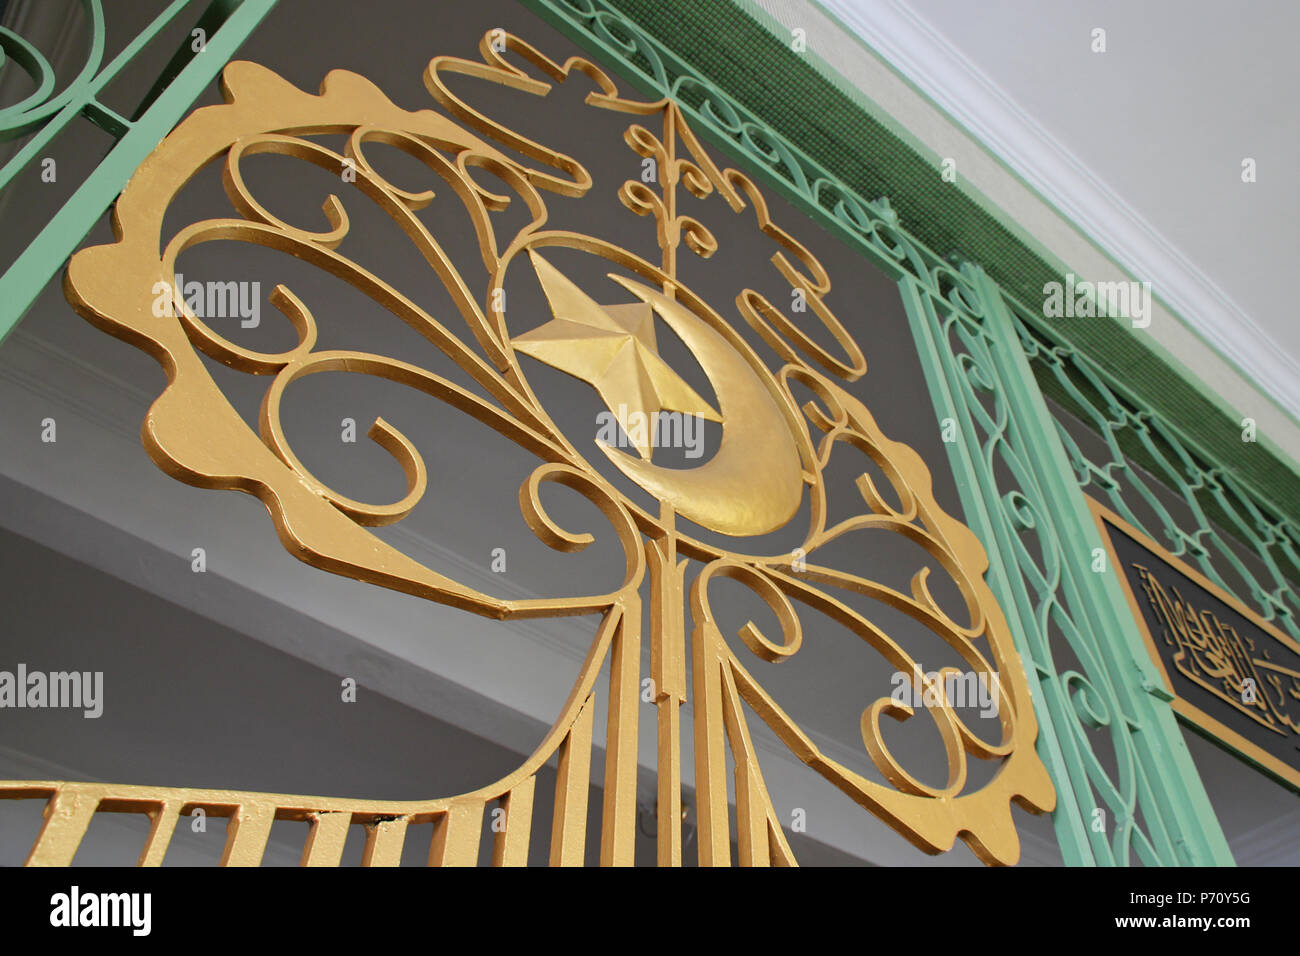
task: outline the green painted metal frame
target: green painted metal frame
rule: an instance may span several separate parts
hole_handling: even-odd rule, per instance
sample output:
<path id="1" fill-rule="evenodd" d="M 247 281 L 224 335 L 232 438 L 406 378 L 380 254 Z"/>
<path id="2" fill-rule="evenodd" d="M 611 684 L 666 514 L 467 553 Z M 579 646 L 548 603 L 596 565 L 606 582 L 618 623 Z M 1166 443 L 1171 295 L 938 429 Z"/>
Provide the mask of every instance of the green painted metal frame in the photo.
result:
<path id="1" fill-rule="evenodd" d="M 1039 749 L 1061 793 L 1054 821 L 1064 860 L 1071 865 L 1125 865 L 1137 860 L 1148 865 L 1231 865 L 1232 856 L 1167 701 L 1154 693 L 1160 686 L 1112 571 L 1093 573 L 1092 554 L 1101 542 L 1078 482 L 1076 468 L 1034 376 L 1005 294 L 978 266 L 956 267 L 903 228 L 887 200 L 863 197 L 605 0 L 521 0 L 605 62 L 616 64 L 646 95 L 674 97 L 704 138 L 742 155 L 767 184 L 829 228 L 899 281 L 939 419 L 952 418 L 962 438 L 948 447 L 968 519 L 990 553 L 989 581 L 1006 610 L 1028 671 L 1041 730 Z"/>
<path id="2" fill-rule="evenodd" d="M 16 326 L 26 311 L 115 198 L 142 161 L 166 135 L 278 0 L 211 0 L 193 26 L 204 29 L 207 40 L 200 53 L 191 49 L 190 36 L 161 72 L 158 81 L 130 119 L 100 103 L 98 97 L 159 34 L 194 5 L 193 0 L 173 0 L 105 66 L 103 62 L 106 30 L 102 0 L 81 0 L 90 29 L 87 58 L 75 78 L 57 92 L 53 67 L 31 43 L 9 30 L 0 28 L 0 67 L 10 58 L 34 78 L 38 89 L 27 98 L 0 111 L 0 141 L 29 136 L 21 148 L 0 170 L 0 189 L 14 187 L 14 178 L 38 160 L 56 137 L 80 116 L 101 127 L 118 141 L 0 278 L 0 342 Z"/>
<path id="3" fill-rule="evenodd" d="M 1123 384 L 1055 335 L 1050 325 L 1020 304 L 1006 299 L 1006 310 L 1027 363 L 1055 380 L 1069 405 L 1056 414 L 1053 422 L 1076 484 L 1172 553 L 1199 568 L 1207 578 L 1254 607 L 1259 615 L 1300 640 L 1300 595 L 1293 582 L 1300 580 L 1300 526 L 1219 464 L 1183 430 L 1148 407 Z M 1071 414 L 1096 437 L 1086 451 L 1067 426 Z M 1146 654 L 1139 655 L 1154 693 L 1163 693 L 1163 685 Z M 1290 781 L 1278 779 L 1283 786 L 1296 789 Z M 1205 732 L 1189 722 L 1192 731 Z M 1240 754 L 1251 763 L 1253 755 Z"/>

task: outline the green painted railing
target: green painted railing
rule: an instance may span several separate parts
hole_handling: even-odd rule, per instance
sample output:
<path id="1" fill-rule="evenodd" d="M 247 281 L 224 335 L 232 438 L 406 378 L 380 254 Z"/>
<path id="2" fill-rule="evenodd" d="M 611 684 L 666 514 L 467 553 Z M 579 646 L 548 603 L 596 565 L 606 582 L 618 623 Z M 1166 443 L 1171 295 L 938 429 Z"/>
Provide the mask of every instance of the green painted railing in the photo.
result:
<path id="1" fill-rule="evenodd" d="M 105 65 L 106 23 L 102 0 L 81 0 L 89 32 L 86 57 L 75 77 L 60 88 L 53 65 L 31 42 L 10 30 L 0 27 L 0 69 L 22 69 L 36 82 L 36 90 L 21 101 L 0 109 L 0 142 L 27 136 L 20 149 L 0 168 L 0 188 L 15 188 L 14 178 L 41 159 L 59 134 L 81 117 L 106 130 L 117 142 L 0 278 L 0 341 L 20 320 L 32 303 L 120 192 L 139 164 L 172 128 L 277 0 L 212 0 L 204 8 L 191 0 L 174 0 Z M 165 66 L 135 113 L 129 119 L 99 101 L 101 94 L 172 22 L 192 14 L 197 5 L 201 9 L 193 28 L 204 32 L 200 43 L 188 32 L 182 46 Z"/>

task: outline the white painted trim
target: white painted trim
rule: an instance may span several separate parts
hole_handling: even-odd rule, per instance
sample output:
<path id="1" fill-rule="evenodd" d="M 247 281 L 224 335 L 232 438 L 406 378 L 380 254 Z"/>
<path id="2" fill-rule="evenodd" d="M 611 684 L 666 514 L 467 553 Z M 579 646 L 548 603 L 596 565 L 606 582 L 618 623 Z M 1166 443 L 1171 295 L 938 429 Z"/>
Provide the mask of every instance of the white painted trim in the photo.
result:
<path id="1" fill-rule="evenodd" d="M 1230 296 L 1038 123 L 903 0 L 820 0 L 821 5 L 851 30 L 1098 245 L 1102 250 L 1137 279 L 1151 282 L 1154 291 L 1194 330 L 1292 416 L 1300 417 L 1300 362 L 1275 342 Z"/>

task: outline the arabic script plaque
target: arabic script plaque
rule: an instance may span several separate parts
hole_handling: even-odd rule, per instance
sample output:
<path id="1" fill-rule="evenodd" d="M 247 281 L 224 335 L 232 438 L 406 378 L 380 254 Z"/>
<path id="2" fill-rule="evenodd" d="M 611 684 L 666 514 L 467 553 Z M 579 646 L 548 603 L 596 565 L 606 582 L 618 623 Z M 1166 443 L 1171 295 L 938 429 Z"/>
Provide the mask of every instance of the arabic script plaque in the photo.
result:
<path id="1" fill-rule="evenodd" d="M 1164 678 L 1165 689 L 1182 721 L 1292 788 L 1300 789 L 1300 646 L 1244 604 L 1096 502 L 1089 501 L 1148 649 Z"/>

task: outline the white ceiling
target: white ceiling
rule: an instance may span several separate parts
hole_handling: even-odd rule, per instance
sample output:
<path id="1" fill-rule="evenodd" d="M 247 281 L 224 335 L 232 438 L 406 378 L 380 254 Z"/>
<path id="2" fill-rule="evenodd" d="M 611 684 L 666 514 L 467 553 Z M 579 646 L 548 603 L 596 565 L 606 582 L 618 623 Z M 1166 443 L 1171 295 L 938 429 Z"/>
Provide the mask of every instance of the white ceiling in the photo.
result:
<path id="1" fill-rule="evenodd" d="M 1300 210 L 1300 190 L 1291 169 L 1300 144 L 1300 116 L 1293 105 L 1298 73 L 1290 45 L 1300 26 L 1300 6 L 1286 0 L 1255 0 L 1230 7 L 1207 0 L 1089 0 L 1067 4 L 1025 0 L 827 0 L 821 5 L 953 117 L 1139 280 L 1146 280 L 1192 328 L 1294 416 L 1300 411 L 1300 331 L 1287 290 L 1296 244 L 1294 223 Z M 1243 184 L 1240 169 L 1245 156 L 1257 160 L 1257 182 Z M 1092 33 L 1097 27 L 1106 30 L 1106 52 L 1092 52 Z"/>

